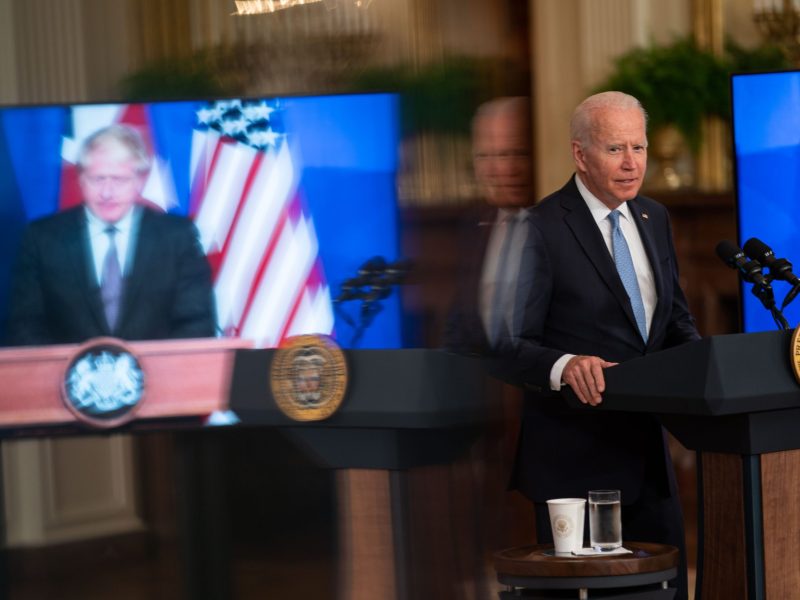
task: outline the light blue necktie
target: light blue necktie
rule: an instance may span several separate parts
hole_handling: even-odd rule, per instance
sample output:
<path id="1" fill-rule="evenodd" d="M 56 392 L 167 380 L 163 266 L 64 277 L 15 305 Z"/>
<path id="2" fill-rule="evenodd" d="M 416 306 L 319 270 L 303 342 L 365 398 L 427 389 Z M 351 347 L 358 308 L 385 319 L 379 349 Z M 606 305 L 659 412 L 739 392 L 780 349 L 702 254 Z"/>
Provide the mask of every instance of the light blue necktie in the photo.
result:
<path id="1" fill-rule="evenodd" d="M 104 231 L 109 241 L 109 246 L 103 261 L 100 291 L 109 330 L 114 331 L 116 326 L 121 303 L 122 287 L 122 278 L 115 240 L 117 229 L 113 226 L 109 226 Z"/>
<path id="2" fill-rule="evenodd" d="M 619 223 L 620 212 L 614 209 L 608 216 L 612 226 L 612 249 L 617 270 L 630 300 L 637 325 L 643 340 L 647 343 L 648 337 L 646 315 L 630 251 Z"/>

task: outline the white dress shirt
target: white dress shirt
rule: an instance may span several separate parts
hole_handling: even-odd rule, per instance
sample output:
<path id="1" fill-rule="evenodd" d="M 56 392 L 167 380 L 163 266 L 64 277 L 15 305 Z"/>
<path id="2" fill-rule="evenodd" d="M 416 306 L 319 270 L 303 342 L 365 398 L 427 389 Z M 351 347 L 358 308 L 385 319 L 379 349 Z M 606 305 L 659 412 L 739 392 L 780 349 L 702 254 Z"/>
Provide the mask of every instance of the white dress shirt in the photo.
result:
<path id="1" fill-rule="evenodd" d="M 621 216 L 619 222 L 630 251 L 637 277 L 637 281 L 644 305 L 647 329 L 649 333 L 657 300 L 657 294 L 653 272 L 637 226 L 632 216 L 627 202 L 623 202 L 617 209 Z M 608 216 L 611 210 L 589 191 L 577 173 L 574 179 L 581 195 L 588 207 L 602 235 L 613 261 L 612 226 Z M 561 389 L 563 369 L 574 355 L 570 354 L 565 354 L 556 361 L 551 369 L 550 376 L 550 386 L 552 390 L 557 391 Z"/>

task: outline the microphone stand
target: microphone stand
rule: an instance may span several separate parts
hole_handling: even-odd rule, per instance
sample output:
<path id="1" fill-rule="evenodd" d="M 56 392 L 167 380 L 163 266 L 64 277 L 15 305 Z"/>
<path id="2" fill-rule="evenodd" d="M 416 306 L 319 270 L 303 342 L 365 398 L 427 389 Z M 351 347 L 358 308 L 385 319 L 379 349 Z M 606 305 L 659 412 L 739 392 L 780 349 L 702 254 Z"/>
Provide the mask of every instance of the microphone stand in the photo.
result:
<path id="1" fill-rule="evenodd" d="M 349 346 L 354 349 L 360 342 L 365 332 L 383 308 L 381 301 L 390 295 L 393 287 L 401 283 L 405 277 L 409 267 L 402 260 L 396 263 L 382 266 L 380 271 L 360 273 L 358 278 L 347 280 L 342 286 L 342 293 L 333 303 L 337 315 L 354 330 Z M 352 300 L 361 300 L 358 323 L 342 308 L 341 303 Z"/>
<path id="2" fill-rule="evenodd" d="M 800 283 L 795 284 L 786 296 L 783 301 L 781 308 L 782 311 L 793 301 L 800 292 Z"/>
<path id="3" fill-rule="evenodd" d="M 375 293 L 369 293 L 367 297 L 363 298 L 359 314 L 359 320 L 358 324 L 355 328 L 353 335 L 350 342 L 350 347 L 355 348 L 360 342 L 361 338 L 366 330 L 371 324 L 376 316 L 382 311 L 383 307 Z M 387 292 L 390 291 L 387 287 Z"/>
<path id="4" fill-rule="evenodd" d="M 782 313 L 782 309 L 778 309 L 775 302 L 772 288 L 770 284 L 771 278 L 766 275 L 764 283 L 753 283 L 752 291 L 753 295 L 757 297 L 765 308 L 770 311 L 774 321 L 780 329 L 787 330 L 790 328 L 788 323 Z"/>

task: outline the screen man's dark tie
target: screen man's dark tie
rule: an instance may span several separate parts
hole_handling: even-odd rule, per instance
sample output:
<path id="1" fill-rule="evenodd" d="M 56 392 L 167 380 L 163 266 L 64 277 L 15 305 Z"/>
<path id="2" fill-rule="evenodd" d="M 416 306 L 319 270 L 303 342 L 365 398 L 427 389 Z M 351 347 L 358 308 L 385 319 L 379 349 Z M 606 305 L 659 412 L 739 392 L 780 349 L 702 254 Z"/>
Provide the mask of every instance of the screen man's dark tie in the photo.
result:
<path id="1" fill-rule="evenodd" d="M 113 332 L 116 327 L 120 308 L 122 288 L 122 277 L 115 240 L 117 228 L 110 226 L 104 230 L 110 242 L 103 263 L 101 278 L 101 296 L 109 329 Z"/>

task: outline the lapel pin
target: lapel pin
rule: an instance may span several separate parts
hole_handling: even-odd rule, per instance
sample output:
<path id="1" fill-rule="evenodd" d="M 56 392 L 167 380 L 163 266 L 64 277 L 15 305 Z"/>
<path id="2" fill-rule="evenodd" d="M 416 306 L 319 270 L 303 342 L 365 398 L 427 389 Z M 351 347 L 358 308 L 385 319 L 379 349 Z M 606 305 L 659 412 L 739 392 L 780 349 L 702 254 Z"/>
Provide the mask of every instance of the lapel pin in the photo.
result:
<path id="1" fill-rule="evenodd" d="M 649 219 L 649 215 L 647 213 L 643 212 L 642 211 L 641 215 L 643 219 Z"/>

